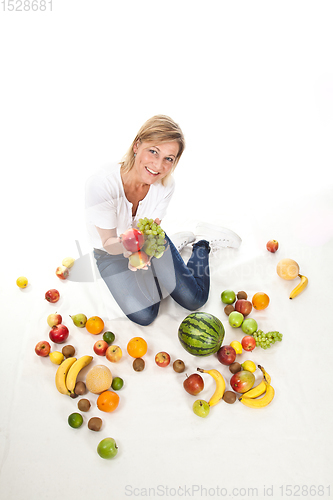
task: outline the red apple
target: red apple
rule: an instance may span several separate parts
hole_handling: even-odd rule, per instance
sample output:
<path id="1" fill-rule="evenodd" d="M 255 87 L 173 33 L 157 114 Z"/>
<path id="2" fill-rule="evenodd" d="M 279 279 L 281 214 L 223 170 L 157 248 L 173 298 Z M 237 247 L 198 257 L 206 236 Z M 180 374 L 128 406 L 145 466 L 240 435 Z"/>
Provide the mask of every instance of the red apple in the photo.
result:
<path id="1" fill-rule="evenodd" d="M 109 346 L 109 345 L 106 341 L 102 340 L 99 340 L 94 344 L 93 348 L 94 352 L 98 355 L 104 356 Z"/>
<path id="2" fill-rule="evenodd" d="M 235 302 L 234 307 L 236 311 L 241 313 L 244 317 L 248 315 L 252 310 L 252 303 L 249 301 L 244 299 L 240 299 Z"/>
<path id="3" fill-rule="evenodd" d="M 273 240 L 268 241 L 266 245 L 267 250 L 271 252 L 271 253 L 275 253 L 278 249 L 279 245 L 277 240 L 273 239 Z"/>
<path id="4" fill-rule="evenodd" d="M 53 303 L 57 302 L 58 301 L 60 297 L 60 293 L 55 289 L 49 289 L 45 294 L 45 298 L 48 302 Z"/>
<path id="5" fill-rule="evenodd" d="M 139 252 L 132 253 L 129 257 L 129 261 L 132 266 L 137 268 L 138 269 L 139 269 L 146 266 L 149 261 L 149 258 L 146 253 L 142 251 L 137 251 Z"/>
<path id="6" fill-rule="evenodd" d="M 59 278 L 63 280 L 67 279 L 69 275 L 69 269 L 67 267 L 63 266 L 60 266 L 56 268 L 56 274 L 58 277 Z"/>
<path id="7" fill-rule="evenodd" d="M 143 245 L 145 240 L 144 236 L 142 232 L 135 228 L 130 228 L 122 234 L 121 239 L 123 245 L 126 249 L 127 250 L 131 252 L 136 252 L 141 249 Z"/>
<path id="8" fill-rule="evenodd" d="M 186 378 L 183 383 L 184 388 L 188 393 L 192 395 L 196 395 L 200 393 L 203 390 L 204 386 L 204 381 L 202 377 L 198 374 L 195 373 Z"/>
<path id="9" fill-rule="evenodd" d="M 116 345 L 108 345 L 108 347 L 105 354 L 106 358 L 107 359 L 111 362 L 117 363 L 122 357 L 122 351 L 120 347 Z"/>
<path id="10" fill-rule="evenodd" d="M 44 357 L 48 356 L 51 349 L 51 348 L 50 344 L 46 341 L 39 341 L 35 347 L 35 350 L 36 354 L 42 357 Z"/>
<path id="11" fill-rule="evenodd" d="M 252 388 L 255 382 L 255 377 L 253 373 L 249 371 L 245 370 L 243 370 L 236 373 L 232 376 L 230 380 L 230 384 L 232 388 L 235 392 L 241 393 L 245 393 L 246 392 Z"/>
<path id="12" fill-rule="evenodd" d="M 165 352 L 160 352 L 156 354 L 155 359 L 156 364 L 161 367 L 165 367 L 168 366 L 171 360 L 169 354 Z"/>
<path id="13" fill-rule="evenodd" d="M 60 314 L 54 313 L 56 314 L 50 314 L 47 318 L 47 322 L 50 327 L 52 327 L 62 323 L 62 317 Z"/>
<path id="14" fill-rule="evenodd" d="M 217 357 L 220 363 L 224 365 L 230 365 L 235 361 L 236 357 L 236 351 L 232 346 L 228 345 L 223 345 L 217 352 Z"/>
<path id="15" fill-rule="evenodd" d="M 256 342 L 253 336 L 247 335 L 248 336 L 244 336 L 241 342 L 243 349 L 247 351 L 252 351 L 256 346 Z"/>
<path id="16" fill-rule="evenodd" d="M 60 344 L 66 341 L 69 335 L 69 331 L 67 327 L 63 324 L 59 324 L 59 325 L 54 326 L 49 333 L 49 336 L 52 342 Z"/>

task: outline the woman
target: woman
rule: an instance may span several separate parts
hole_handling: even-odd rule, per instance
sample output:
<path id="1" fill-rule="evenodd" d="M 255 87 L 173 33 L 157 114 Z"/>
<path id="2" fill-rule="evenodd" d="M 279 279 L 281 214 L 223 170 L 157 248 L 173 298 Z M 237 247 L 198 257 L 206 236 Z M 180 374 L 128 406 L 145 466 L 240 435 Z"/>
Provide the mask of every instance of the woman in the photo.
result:
<path id="1" fill-rule="evenodd" d="M 129 227 L 135 227 L 139 219 L 146 217 L 160 224 L 165 214 L 174 190 L 174 182 L 172 174 L 185 148 L 184 136 L 179 126 L 170 117 L 158 115 L 151 118 L 142 126 L 122 162 L 106 168 L 88 180 L 86 188 L 86 208 L 87 222 L 94 248 L 94 255 L 100 274 L 118 304 L 129 319 L 140 325 L 149 325 L 157 316 L 161 300 L 168 295 L 184 308 L 191 310 L 195 310 L 203 306 L 208 299 L 210 282 L 209 267 L 209 253 L 212 247 L 218 248 L 228 246 L 238 247 L 241 241 L 236 234 L 225 229 L 201 224 L 200 231 L 204 236 L 196 238 L 193 233 L 179 233 L 171 239 L 166 235 L 166 250 L 160 259 L 153 257 L 144 269 L 137 270 L 131 266 L 128 259 L 129 255 L 122 243 L 122 235 Z M 186 245 L 193 242 L 193 252 L 186 265 L 179 252 Z"/>

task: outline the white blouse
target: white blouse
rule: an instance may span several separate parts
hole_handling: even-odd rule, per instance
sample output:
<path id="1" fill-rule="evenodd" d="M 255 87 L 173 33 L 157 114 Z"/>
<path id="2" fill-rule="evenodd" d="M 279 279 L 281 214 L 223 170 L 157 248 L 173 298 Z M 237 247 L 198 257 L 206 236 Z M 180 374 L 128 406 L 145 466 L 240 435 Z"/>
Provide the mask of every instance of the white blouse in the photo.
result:
<path id="1" fill-rule="evenodd" d="M 103 248 L 101 239 L 96 228 L 96 226 L 102 229 L 112 229 L 116 228 L 118 236 L 131 227 L 135 227 L 139 219 L 145 217 L 154 219 L 158 218 L 162 220 L 166 213 L 169 203 L 175 188 L 174 178 L 170 177 L 164 187 L 161 182 L 155 183 L 151 185 L 147 194 L 143 200 L 139 202 L 138 208 L 135 216 L 132 218 L 132 209 L 133 205 L 126 197 L 120 173 L 121 164 L 117 163 L 103 168 L 86 181 L 85 204 L 86 223 L 92 246 L 99 249 Z"/>

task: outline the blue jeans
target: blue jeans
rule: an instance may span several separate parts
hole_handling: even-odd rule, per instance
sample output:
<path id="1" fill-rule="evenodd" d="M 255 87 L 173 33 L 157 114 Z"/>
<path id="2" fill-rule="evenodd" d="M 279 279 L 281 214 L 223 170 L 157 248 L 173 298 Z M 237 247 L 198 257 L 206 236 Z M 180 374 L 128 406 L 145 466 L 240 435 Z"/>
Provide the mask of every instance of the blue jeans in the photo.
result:
<path id="1" fill-rule="evenodd" d="M 130 320 L 140 325 L 145 326 L 151 324 L 157 316 L 161 300 L 169 295 L 180 305 L 189 310 L 196 310 L 204 305 L 208 299 L 210 283 L 209 262 L 208 256 L 210 251 L 209 243 L 204 239 L 193 245 L 192 255 L 186 264 L 170 239 L 166 236 L 168 246 L 162 257 L 158 259 L 153 257 L 147 270 L 132 271 L 128 269 L 128 259 L 121 254 L 117 255 L 111 255 L 104 251 L 95 249 L 94 254 L 99 272 L 119 306 Z"/>

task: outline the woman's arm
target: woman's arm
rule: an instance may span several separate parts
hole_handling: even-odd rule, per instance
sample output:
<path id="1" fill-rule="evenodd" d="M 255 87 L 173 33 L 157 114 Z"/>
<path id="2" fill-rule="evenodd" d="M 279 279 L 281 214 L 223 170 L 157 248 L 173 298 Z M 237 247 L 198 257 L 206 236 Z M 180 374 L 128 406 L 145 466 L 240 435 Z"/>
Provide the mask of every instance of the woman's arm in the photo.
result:
<path id="1" fill-rule="evenodd" d="M 112 255 L 116 255 L 123 254 L 126 258 L 132 253 L 126 250 L 123 245 L 120 238 L 117 236 L 117 232 L 115 228 L 113 229 L 102 229 L 96 226 L 96 228 L 100 236 L 104 250 L 108 253 Z"/>

